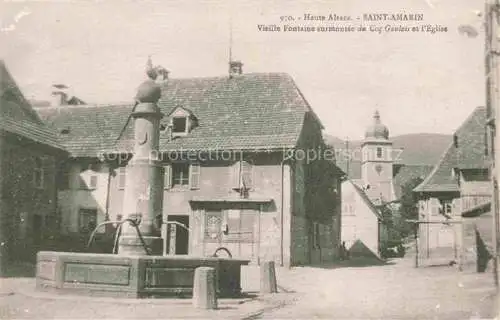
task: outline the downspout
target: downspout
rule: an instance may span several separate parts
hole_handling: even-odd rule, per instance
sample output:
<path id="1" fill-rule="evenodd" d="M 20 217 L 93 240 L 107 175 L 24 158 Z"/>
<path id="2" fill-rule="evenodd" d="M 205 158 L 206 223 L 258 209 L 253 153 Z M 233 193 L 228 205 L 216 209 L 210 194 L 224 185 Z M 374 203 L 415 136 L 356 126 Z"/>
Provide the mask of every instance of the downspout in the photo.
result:
<path id="1" fill-rule="evenodd" d="M 107 188 L 106 194 L 105 211 L 105 221 L 109 221 L 109 215 L 110 197 L 110 189 L 111 184 L 112 170 L 113 170 L 110 164 L 108 164 L 108 169 Z M 106 225 L 107 228 L 106 233 L 109 231 L 113 231 L 108 229 L 110 229 L 110 225 Z"/>
<path id="2" fill-rule="evenodd" d="M 284 216 L 284 208 L 283 210 L 284 202 L 284 165 L 285 159 L 283 156 L 283 158 L 280 165 L 281 171 L 281 194 L 280 215 L 280 246 L 280 266 L 284 266 L 284 222 L 283 224 Z"/>

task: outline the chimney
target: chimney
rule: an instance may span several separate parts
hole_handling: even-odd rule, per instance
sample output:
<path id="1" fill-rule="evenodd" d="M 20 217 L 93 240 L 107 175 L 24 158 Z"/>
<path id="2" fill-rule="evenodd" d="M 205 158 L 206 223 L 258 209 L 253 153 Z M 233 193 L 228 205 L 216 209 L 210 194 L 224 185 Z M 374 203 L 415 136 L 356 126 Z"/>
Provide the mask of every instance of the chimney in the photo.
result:
<path id="1" fill-rule="evenodd" d="M 230 61 L 229 66 L 229 75 L 231 78 L 238 75 L 241 75 L 243 70 L 242 71 L 243 63 L 240 61 Z"/>
<path id="2" fill-rule="evenodd" d="M 67 105 L 68 100 L 68 96 L 66 92 L 66 90 L 69 88 L 65 85 L 61 84 L 54 84 L 52 87 L 52 98 L 51 105 L 54 106 L 60 106 Z"/>
<path id="3" fill-rule="evenodd" d="M 157 66 L 156 69 L 157 77 L 156 81 L 161 83 L 164 82 L 168 81 L 170 71 L 161 66 Z"/>

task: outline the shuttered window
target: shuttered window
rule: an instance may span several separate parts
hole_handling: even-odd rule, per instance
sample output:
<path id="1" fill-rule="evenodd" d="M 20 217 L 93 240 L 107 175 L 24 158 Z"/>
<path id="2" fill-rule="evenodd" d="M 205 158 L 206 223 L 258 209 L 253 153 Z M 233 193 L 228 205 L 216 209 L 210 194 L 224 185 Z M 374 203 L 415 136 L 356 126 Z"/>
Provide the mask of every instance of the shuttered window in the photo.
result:
<path id="1" fill-rule="evenodd" d="M 253 167 L 251 163 L 247 161 L 239 161 L 233 166 L 234 174 L 233 173 L 234 179 L 234 187 L 232 188 L 239 189 L 247 189 L 247 190 L 252 188 L 254 184 L 253 177 Z"/>
<path id="2" fill-rule="evenodd" d="M 194 163 L 192 164 L 191 164 L 190 168 L 189 185 L 191 189 L 199 189 L 200 187 L 200 175 L 201 169 L 199 164 L 198 163 Z"/>
<path id="3" fill-rule="evenodd" d="M 118 170 L 118 189 L 124 189 L 126 184 L 126 167 L 120 167 Z"/>

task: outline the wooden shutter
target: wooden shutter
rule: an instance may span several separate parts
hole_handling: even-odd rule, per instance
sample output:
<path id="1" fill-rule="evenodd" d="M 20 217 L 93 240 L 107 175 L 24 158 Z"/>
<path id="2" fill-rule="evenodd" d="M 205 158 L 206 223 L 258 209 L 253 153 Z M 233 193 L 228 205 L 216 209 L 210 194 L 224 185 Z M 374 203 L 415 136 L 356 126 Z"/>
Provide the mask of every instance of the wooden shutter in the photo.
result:
<path id="1" fill-rule="evenodd" d="M 171 165 L 167 165 L 165 166 L 164 167 L 164 189 L 170 189 L 172 185 L 172 167 Z"/>
<path id="2" fill-rule="evenodd" d="M 246 161 L 241 161 L 240 166 L 240 187 L 244 187 L 248 189 L 252 188 L 253 184 L 253 177 L 252 172 L 253 172 L 251 163 L 250 163 Z"/>
<path id="3" fill-rule="evenodd" d="M 239 189 L 240 187 L 240 163 L 239 161 L 235 163 L 234 163 L 230 170 L 232 170 L 231 175 L 232 188 L 235 189 Z"/>
<path id="4" fill-rule="evenodd" d="M 189 185 L 191 189 L 199 189 L 200 187 L 200 166 L 198 163 L 194 163 L 190 165 Z"/>
<path id="5" fill-rule="evenodd" d="M 242 210 L 240 214 L 240 237 L 241 241 L 246 242 L 253 242 L 254 240 L 254 231 L 256 212 L 255 210 Z"/>
<path id="6" fill-rule="evenodd" d="M 126 167 L 120 167 L 118 170 L 118 188 L 120 189 L 124 189 L 126 184 Z"/>

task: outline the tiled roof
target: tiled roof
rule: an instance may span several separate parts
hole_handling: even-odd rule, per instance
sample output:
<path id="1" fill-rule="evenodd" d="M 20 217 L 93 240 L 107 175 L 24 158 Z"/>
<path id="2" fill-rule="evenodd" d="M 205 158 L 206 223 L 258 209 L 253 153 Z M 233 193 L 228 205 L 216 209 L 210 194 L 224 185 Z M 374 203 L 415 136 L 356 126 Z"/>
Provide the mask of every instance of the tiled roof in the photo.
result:
<path id="1" fill-rule="evenodd" d="M 7 69 L 4 62 L 0 59 L 0 129 L 48 146 L 59 149 L 63 149 L 63 147 L 58 141 L 56 132 L 46 126 L 34 110 L 30 104 L 25 98 Z"/>
<path id="2" fill-rule="evenodd" d="M 167 85 L 163 87 L 162 94 L 159 104 L 162 112 L 167 116 L 176 107 L 181 106 L 191 111 L 198 121 L 198 125 L 186 136 L 171 139 L 163 132 L 160 138 L 160 151 L 176 150 L 255 149 L 270 149 L 295 147 L 299 138 L 306 113 L 316 117 L 291 77 L 287 74 L 271 73 L 269 74 L 247 74 L 231 78 L 225 77 L 178 79 L 170 79 Z M 37 109 L 41 117 L 48 123 L 59 130 L 69 128 L 69 133 L 61 136 L 63 143 L 74 156 L 93 156 L 103 151 L 131 151 L 133 135 L 132 121 L 129 122 L 119 141 L 116 141 L 133 108 L 133 104 L 117 106 L 81 106 L 47 107 Z M 161 123 L 167 123 L 168 119 L 164 118 Z"/>
<path id="3" fill-rule="evenodd" d="M 132 109 L 132 105 L 98 106 L 85 106 L 78 105 L 74 106 L 46 107 L 36 109 L 44 121 L 53 128 L 57 130 L 61 141 L 73 157 L 82 157 L 87 156 L 94 157 L 104 150 L 108 150 L 112 149 L 120 132 L 126 121 Z"/>
<path id="4" fill-rule="evenodd" d="M 474 111 L 459 128 L 455 133 L 456 137 L 442 156 L 440 160 L 426 179 L 418 186 L 413 190 L 416 192 L 458 192 L 459 188 L 457 182 L 452 174 L 454 168 L 466 169 L 469 168 L 488 168 L 487 156 L 485 154 L 485 141 L 486 109 L 483 107 L 477 107 Z"/>

